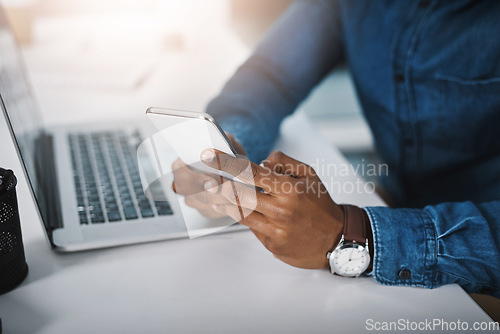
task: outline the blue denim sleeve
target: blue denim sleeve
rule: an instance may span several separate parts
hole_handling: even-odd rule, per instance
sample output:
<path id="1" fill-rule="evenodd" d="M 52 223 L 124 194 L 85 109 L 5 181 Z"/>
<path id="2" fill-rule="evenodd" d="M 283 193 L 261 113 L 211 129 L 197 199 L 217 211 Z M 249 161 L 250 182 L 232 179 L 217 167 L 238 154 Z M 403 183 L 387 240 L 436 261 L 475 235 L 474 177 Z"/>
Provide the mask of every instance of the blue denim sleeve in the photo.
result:
<path id="1" fill-rule="evenodd" d="M 500 298 L 500 200 L 477 204 L 469 202 L 457 203 L 445 203 L 426 207 L 422 209 L 395 209 L 380 207 L 369 207 L 365 208 L 370 218 L 374 239 L 374 250 L 373 275 L 378 282 L 387 285 L 402 285 L 435 288 L 445 284 L 456 283 L 460 285 L 468 292 L 478 292 L 491 294 Z"/>
<path id="2" fill-rule="evenodd" d="M 250 159 L 255 162 L 259 162 L 265 158 L 277 136 L 282 119 L 293 112 L 298 105 L 318 82 L 327 75 L 342 56 L 339 16 L 335 0 L 303 0 L 294 2 L 272 28 L 251 56 L 236 72 L 226 84 L 220 94 L 208 104 L 206 111 L 216 119 L 224 130 L 234 135 L 244 146 Z"/>

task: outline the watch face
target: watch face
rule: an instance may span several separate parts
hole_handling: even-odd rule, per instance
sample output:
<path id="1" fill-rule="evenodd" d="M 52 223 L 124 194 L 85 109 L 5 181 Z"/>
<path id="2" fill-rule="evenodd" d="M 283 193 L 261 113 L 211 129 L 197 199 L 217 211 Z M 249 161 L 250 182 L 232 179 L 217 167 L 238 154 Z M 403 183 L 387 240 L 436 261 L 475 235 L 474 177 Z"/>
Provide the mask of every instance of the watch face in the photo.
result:
<path id="1" fill-rule="evenodd" d="M 334 250 L 334 251 L 330 259 L 330 264 L 332 271 L 340 275 L 345 276 L 358 276 L 364 272 L 367 268 L 370 262 L 370 256 L 368 252 L 365 247 L 355 244 L 346 244 Z"/>

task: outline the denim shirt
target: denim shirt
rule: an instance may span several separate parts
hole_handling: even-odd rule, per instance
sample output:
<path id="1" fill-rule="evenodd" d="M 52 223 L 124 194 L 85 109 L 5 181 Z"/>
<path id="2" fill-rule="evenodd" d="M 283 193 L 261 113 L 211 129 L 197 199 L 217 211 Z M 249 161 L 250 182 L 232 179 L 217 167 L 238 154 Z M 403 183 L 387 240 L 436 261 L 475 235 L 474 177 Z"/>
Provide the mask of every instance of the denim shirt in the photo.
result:
<path id="1" fill-rule="evenodd" d="M 374 278 L 382 284 L 434 288 L 444 284 L 457 283 L 470 292 L 482 292 L 500 296 L 500 1 L 472 1 L 468 0 L 376 1 L 350 0 L 340 1 L 304 0 L 295 2 L 279 20 L 249 59 L 239 68 L 220 93 L 207 107 L 207 111 L 216 117 L 223 127 L 241 141 L 251 160 L 258 162 L 266 157 L 277 135 L 281 120 L 294 111 L 314 87 L 342 60 L 348 63 L 365 116 L 372 130 L 378 155 L 389 167 L 389 177 L 383 181 L 395 204 L 393 208 L 367 207 L 374 235 Z"/>

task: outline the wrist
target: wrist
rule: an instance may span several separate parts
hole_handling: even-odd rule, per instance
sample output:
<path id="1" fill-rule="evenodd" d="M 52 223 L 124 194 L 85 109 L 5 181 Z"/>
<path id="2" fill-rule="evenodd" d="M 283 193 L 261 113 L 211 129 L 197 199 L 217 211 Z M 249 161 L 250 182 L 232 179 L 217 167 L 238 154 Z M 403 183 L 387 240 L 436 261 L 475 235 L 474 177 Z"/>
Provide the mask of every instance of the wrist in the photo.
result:
<path id="1" fill-rule="evenodd" d="M 351 205 L 341 205 L 344 215 L 343 231 L 340 243 L 328 253 L 326 257 L 328 258 L 332 274 L 337 274 L 341 276 L 352 277 L 356 277 L 371 271 L 373 252 L 373 238 L 369 218 L 365 211 L 359 207 Z"/>
<path id="2" fill-rule="evenodd" d="M 334 214 L 332 214 L 333 220 L 331 233 L 328 233 L 327 241 L 328 243 L 327 254 L 332 252 L 340 244 L 342 237 L 344 228 L 345 216 L 344 210 L 342 205 L 336 205 Z M 323 256 L 324 260 L 324 268 L 330 268 L 329 260 Z"/>

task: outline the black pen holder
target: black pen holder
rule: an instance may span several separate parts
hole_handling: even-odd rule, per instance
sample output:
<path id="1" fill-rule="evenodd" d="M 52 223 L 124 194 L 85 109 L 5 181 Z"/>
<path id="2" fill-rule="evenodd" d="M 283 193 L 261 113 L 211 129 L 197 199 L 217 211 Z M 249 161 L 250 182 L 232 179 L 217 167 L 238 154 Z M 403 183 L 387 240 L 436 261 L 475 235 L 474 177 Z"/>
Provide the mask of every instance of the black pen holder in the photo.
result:
<path id="1" fill-rule="evenodd" d="M 21 230 L 16 193 L 16 188 L 17 180 L 12 171 L 0 168 L 0 294 L 6 293 L 20 284 L 26 278 L 28 271 L 28 267 L 26 262 Z"/>

